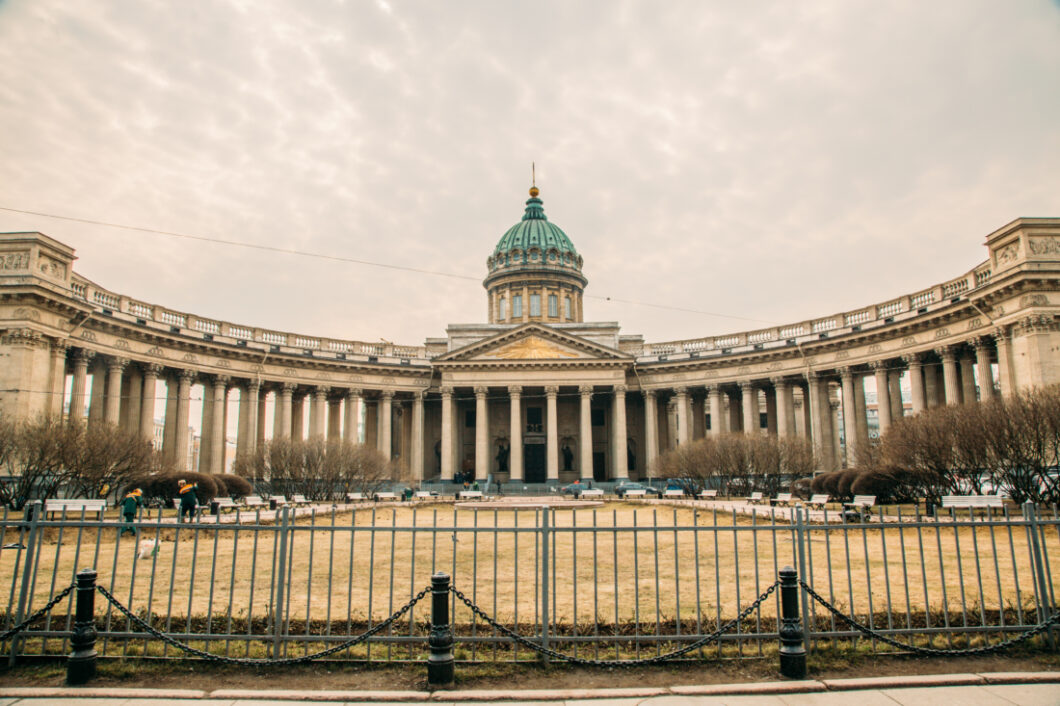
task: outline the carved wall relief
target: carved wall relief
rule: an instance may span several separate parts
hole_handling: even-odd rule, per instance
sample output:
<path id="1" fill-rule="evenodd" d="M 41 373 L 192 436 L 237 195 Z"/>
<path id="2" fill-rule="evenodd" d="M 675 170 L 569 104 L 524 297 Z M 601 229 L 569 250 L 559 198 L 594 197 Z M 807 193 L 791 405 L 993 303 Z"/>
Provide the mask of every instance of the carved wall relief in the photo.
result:
<path id="1" fill-rule="evenodd" d="M 7 271 L 27 270 L 29 267 L 30 253 L 27 249 L 26 251 L 19 251 L 4 253 L 0 254 L 0 270 Z"/>

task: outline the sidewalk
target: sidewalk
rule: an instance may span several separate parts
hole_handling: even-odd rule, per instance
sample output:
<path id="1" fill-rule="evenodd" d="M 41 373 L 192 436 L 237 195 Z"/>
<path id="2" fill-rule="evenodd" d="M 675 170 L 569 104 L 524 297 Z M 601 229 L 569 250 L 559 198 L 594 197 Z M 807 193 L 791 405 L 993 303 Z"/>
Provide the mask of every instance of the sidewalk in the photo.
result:
<path id="1" fill-rule="evenodd" d="M 0 706 L 50 706 L 79 703 L 94 706 L 271 706 L 388 703 L 428 703 L 449 706 L 478 706 L 484 702 L 557 706 L 763 706 L 942 706 L 977 705 L 1060 706 L 1060 672 L 1016 672 L 768 682 L 745 684 L 602 689 L 511 691 L 344 691 L 258 691 L 218 689 L 212 691 L 103 688 L 70 688 L 0 687 Z"/>

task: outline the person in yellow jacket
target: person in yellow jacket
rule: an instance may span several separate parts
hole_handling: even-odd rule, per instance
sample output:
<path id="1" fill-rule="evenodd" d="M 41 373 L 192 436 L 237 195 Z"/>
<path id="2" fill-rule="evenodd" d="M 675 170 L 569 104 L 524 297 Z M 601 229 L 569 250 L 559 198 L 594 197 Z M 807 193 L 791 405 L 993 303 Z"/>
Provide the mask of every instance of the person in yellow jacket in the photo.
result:
<path id="1" fill-rule="evenodd" d="M 141 488 L 134 488 L 125 495 L 122 501 L 122 513 L 124 517 L 124 522 L 120 534 L 123 535 L 127 532 L 136 535 L 136 530 L 134 522 L 137 511 L 143 502 L 142 497 L 143 497 Z"/>
<path id="2" fill-rule="evenodd" d="M 178 483 L 180 500 L 178 521 L 183 522 L 186 514 L 189 522 L 194 519 L 197 506 L 197 497 L 195 491 L 197 484 L 190 484 L 183 480 L 179 480 Z"/>

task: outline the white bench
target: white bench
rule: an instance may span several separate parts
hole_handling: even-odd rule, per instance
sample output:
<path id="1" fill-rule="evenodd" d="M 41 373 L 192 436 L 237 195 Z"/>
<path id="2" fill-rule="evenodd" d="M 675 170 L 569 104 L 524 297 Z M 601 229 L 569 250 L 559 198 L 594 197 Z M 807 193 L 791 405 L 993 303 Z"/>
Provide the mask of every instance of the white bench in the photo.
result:
<path id="1" fill-rule="evenodd" d="M 248 509 L 257 508 L 263 508 L 267 507 L 267 503 L 260 497 L 256 496 L 247 496 L 243 501 L 243 507 Z"/>
<path id="2" fill-rule="evenodd" d="M 65 499 L 45 499 L 44 509 L 45 515 L 56 513 L 64 513 L 68 518 L 78 516 L 82 514 L 97 514 L 101 521 L 107 504 L 105 499 L 72 498 Z"/>
<path id="3" fill-rule="evenodd" d="M 823 509 L 830 499 L 830 494 L 814 494 L 807 502 L 808 506 L 815 507 Z"/>
<path id="4" fill-rule="evenodd" d="M 482 491 L 472 490 L 462 490 L 457 492 L 457 496 L 459 499 L 472 498 L 482 498 L 483 496 Z"/>
<path id="5" fill-rule="evenodd" d="M 604 493 L 603 489 L 595 488 L 591 488 L 580 491 L 580 497 L 590 496 L 593 497 L 603 497 Z"/>
<path id="6" fill-rule="evenodd" d="M 286 497 L 282 495 L 270 495 L 269 498 L 270 506 L 274 503 L 276 507 L 280 507 L 288 504 Z"/>
<path id="7" fill-rule="evenodd" d="M 716 499 L 718 493 L 717 489 L 703 489 L 698 495 L 699 498 L 706 499 Z"/>
<path id="8" fill-rule="evenodd" d="M 681 489 L 665 489 L 663 492 L 663 497 L 684 497 L 685 491 Z"/>
<path id="9" fill-rule="evenodd" d="M 642 489 L 633 489 L 624 491 L 624 497 L 642 497 L 646 495 L 646 490 Z"/>
<path id="10" fill-rule="evenodd" d="M 420 499 L 429 499 L 434 497 L 430 492 L 426 491 L 417 491 L 414 496 L 415 498 Z"/>
<path id="11" fill-rule="evenodd" d="M 773 502 L 778 505 L 782 504 L 786 505 L 790 505 L 793 499 L 793 493 L 778 493 Z"/>
<path id="12" fill-rule="evenodd" d="M 363 493 L 359 492 L 346 492 L 346 501 L 362 501 L 367 500 Z"/>
<path id="13" fill-rule="evenodd" d="M 1004 508 L 1003 497 L 996 495 L 951 495 L 949 496 L 942 496 L 942 507 L 947 508 Z"/>
<path id="14" fill-rule="evenodd" d="M 844 514 L 843 512 L 844 521 L 856 521 L 862 518 L 862 514 L 865 509 L 873 507 L 876 502 L 876 496 L 872 495 L 855 495 L 852 501 L 848 503 L 844 503 Z"/>
<path id="15" fill-rule="evenodd" d="M 752 504 L 761 503 L 765 500 L 762 492 L 754 492 L 748 497 L 748 502 Z"/>
<path id="16" fill-rule="evenodd" d="M 240 506 L 228 497 L 216 497 L 211 502 L 211 510 L 214 515 L 219 515 L 221 511 L 228 510 L 236 510 Z"/>
<path id="17" fill-rule="evenodd" d="M 393 492 L 385 491 L 374 492 L 372 497 L 374 501 L 389 500 L 397 500 L 398 498 L 397 494 Z"/>
<path id="18" fill-rule="evenodd" d="M 312 501 L 307 500 L 303 494 L 293 494 L 291 497 L 290 502 L 294 504 L 298 504 L 302 505 L 304 504 L 308 504 Z"/>

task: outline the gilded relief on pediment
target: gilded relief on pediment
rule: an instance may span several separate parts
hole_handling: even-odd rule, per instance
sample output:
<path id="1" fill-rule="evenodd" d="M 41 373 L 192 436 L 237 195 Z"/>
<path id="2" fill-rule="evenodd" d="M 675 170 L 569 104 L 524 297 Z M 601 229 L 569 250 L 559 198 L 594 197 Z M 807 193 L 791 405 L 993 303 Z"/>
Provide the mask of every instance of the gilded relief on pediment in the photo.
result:
<path id="1" fill-rule="evenodd" d="M 565 359 L 586 357 L 578 352 L 537 336 L 530 336 L 486 352 L 479 357 L 483 359 L 521 360 L 554 359 Z"/>

